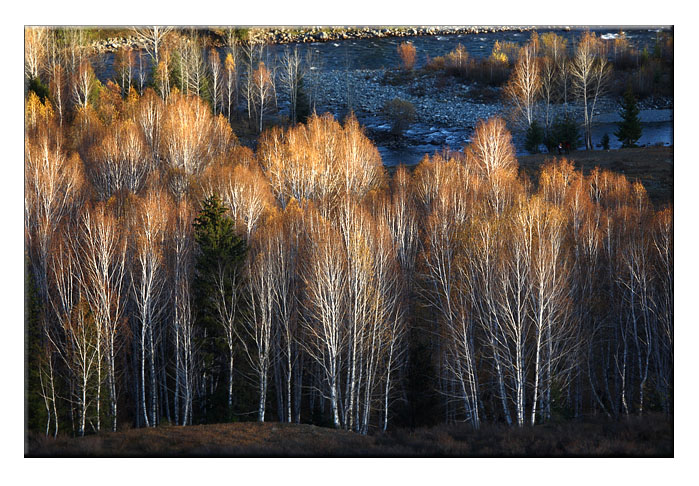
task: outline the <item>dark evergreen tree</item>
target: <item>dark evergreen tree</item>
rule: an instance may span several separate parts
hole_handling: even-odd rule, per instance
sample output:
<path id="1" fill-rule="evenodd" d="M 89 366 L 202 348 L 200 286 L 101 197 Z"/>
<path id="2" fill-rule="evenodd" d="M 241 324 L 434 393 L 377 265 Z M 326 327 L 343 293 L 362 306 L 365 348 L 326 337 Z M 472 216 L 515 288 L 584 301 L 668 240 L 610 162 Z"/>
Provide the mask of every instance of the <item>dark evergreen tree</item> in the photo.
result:
<path id="1" fill-rule="evenodd" d="M 581 143 L 579 126 L 577 121 L 572 115 L 566 114 L 567 115 L 555 119 L 550 128 L 548 135 L 545 139 L 544 142 L 550 152 L 555 151 L 559 144 L 567 151 L 576 149 Z"/>
<path id="2" fill-rule="evenodd" d="M 310 103 L 304 85 L 303 77 L 299 77 L 296 93 L 296 120 L 290 120 L 294 123 L 300 122 L 305 123 L 310 115 L 311 113 L 310 107 Z"/>
<path id="3" fill-rule="evenodd" d="M 639 110 L 630 84 L 625 92 L 621 106 L 620 113 L 622 120 L 618 125 L 618 129 L 614 134 L 622 144 L 622 148 L 637 147 L 636 142 L 640 139 L 642 131 L 639 116 Z"/>
<path id="4" fill-rule="evenodd" d="M 533 121 L 526 131 L 525 145 L 525 149 L 530 153 L 534 154 L 539 152 L 539 146 L 544 142 L 545 136 L 544 131 L 537 121 Z"/>
<path id="5" fill-rule="evenodd" d="M 609 150 L 610 148 L 609 144 L 610 142 L 609 134 L 605 133 L 601 140 L 602 148 L 605 150 Z"/>
<path id="6" fill-rule="evenodd" d="M 202 383 L 202 418 L 208 423 L 227 419 L 227 391 L 224 385 L 227 381 L 227 359 L 229 353 L 222 326 L 218 320 L 217 301 L 220 297 L 219 283 L 223 285 L 225 297 L 229 301 L 234 292 L 241 292 L 234 284 L 234 277 L 244 259 L 246 251 L 246 242 L 235 233 L 233 220 L 225 214 L 227 210 L 218 197 L 214 195 L 204 200 L 201 211 L 193 223 L 195 238 L 198 248 L 194 281 L 194 300 L 205 383 Z"/>
<path id="7" fill-rule="evenodd" d="M 33 78 L 29 81 L 29 85 L 28 87 L 29 91 L 33 91 L 40 99 L 43 104 L 49 96 L 49 90 L 47 86 L 38 78 Z"/>

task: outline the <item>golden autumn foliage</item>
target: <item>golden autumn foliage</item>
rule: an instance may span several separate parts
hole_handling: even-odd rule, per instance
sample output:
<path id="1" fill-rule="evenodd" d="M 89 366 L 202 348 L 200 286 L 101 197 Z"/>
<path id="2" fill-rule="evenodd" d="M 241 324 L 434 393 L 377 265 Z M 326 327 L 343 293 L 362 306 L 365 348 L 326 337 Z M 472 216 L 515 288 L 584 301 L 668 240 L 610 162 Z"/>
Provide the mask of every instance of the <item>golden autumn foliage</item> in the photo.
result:
<path id="1" fill-rule="evenodd" d="M 471 142 L 466 149 L 467 164 L 472 164 L 481 175 L 488 177 L 499 171 L 516 173 L 518 166 L 515 156 L 515 150 L 510 133 L 507 129 L 505 122 L 500 118 L 494 117 L 485 121 L 481 120 L 477 125 Z"/>
<path id="2" fill-rule="evenodd" d="M 140 96 L 133 85 L 97 84 L 89 61 L 83 59 L 67 82 L 75 105 L 64 110 L 30 92 L 25 102 L 25 241 L 44 310 L 41 332 L 50 356 L 41 369 L 47 385 L 67 394 L 47 401 L 54 424 L 75 412 L 79 433 L 108 416 L 113 427 L 131 418 L 137 425 L 188 424 L 210 420 L 209 401 L 226 394 L 227 372 L 213 350 L 222 342 L 235 360 L 236 386 L 243 390 L 226 409 L 227 417 L 241 417 L 257 406 L 259 419 L 273 410 L 290 423 L 325 411 L 322 421 L 365 434 L 391 424 L 408 385 L 416 345 L 438 407 L 442 407 L 450 421 L 466 421 L 476 428 L 485 420 L 521 425 L 549 421 L 559 413 L 640 414 L 651 408 L 672 411 L 673 287 L 673 207 L 655 210 L 643 185 L 609 170 L 580 171 L 573 159 L 552 159 L 531 179 L 520 172 L 511 135 L 501 117 L 480 121 L 463 153 L 448 150 L 426 157 L 412 170 L 401 166 L 389 176 L 375 147 L 354 115 L 341 123 L 328 113 L 291 127 L 273 126 L 262 131 L 254 150 L 240 144 L 224 109 L 175 88 L 146 88 Z M 192 287 L 200 253 L 192 225 L 203 200 L 215 194 L 221 202 L 221 212 L 249 249 L 235 282 L 247 309 L 225 339 L 219 321 L 202 325 Z M 264 117 L 273 74 L 260 62 L 255 74 L 259 121 Z M 498 43 L 492 54 L 522 70 L 529 52 Z M 554 36 L 541 35 L 536 50 L 555 57 L 566 45 Z M 463 47 L 446 56 L 456 68 L 470 61 Z M 238 67 L 230 53 L 223 62 L 223 85 Z M 159 45 L 160 67 L 174 59 Z"/>
<path id="3" fill-rule="evenodd" d="M 416 50 L 413 44 L 408 42 L 403 42 L 398 45 L 397 50 L 399 56 L 401 60 L 402 66 L 405 70 L 412 70 L 415 64 L 416 58 Z"/>
<path id="4" fill-rule="evenodd" d="M 28 130 L 34 130 L 41 126 L 48 126 L 54 119 L 54 111 L 50 101 L 47 99 L 42 103 L 39 97 L 32 91 L 31 91 L 25 104 L 25 125 Z"/>
<path id="5" fill-rule="evenodd" d="M 469 55 L 465 48 L 462 44 L 458 44 L 456 48 L 452 51 L 447 54 L 446 59 L 447 66 L 454 68 L 458 70 L 464 69 L 468 63 Z"/>
<path id="6" fill-rule="evenodd" d="M 275 128 L 264 133 L 261 138 L 258 150 L 258 157 L 261 166 L 270 181 L 275 196 L 284 208 L 291 198 L 300 202 L 313 199 L 332 203 L 342 192 L 349 192 L 360 198 L 374 187 L 382 184 L 383 169 L 378 151 L 363 133 L 355 117 L 350 117 L 343 126 L 328 115 L 311 117 L 306 124 L 283 130 Z"/>
<path id="7" fill-rule="evenodd" d="M 511 63 L 515 62 L 517 58 L 517 54 L 520 48 L 516 43 L 506 41 L 502 41 L 496 40 L 494 44 L 493 48 L 491 52 L 491 58 L 497 61 L 504 63 Z"/>

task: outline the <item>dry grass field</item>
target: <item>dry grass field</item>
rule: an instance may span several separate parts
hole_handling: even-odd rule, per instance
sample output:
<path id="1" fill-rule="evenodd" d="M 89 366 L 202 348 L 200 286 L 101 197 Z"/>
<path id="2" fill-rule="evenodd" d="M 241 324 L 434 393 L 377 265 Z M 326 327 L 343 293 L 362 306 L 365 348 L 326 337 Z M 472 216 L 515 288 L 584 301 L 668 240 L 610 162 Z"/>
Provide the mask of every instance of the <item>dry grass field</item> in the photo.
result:
<path id="1" fill-rule="evenodd" d="M 476 432 L 466 425 L 439 426 L 428 428 L 402 429 L 365 436 L 350 432 L 307 425 L 272 423 L 230 423 L 181 427 L 167 426 L 102 433 L 81 438 L 62 436 L 56 439 L 35 435 L 27 436 L 24 453 L 29 457 L 179 457 L 183 456 L 206 457 L 491 457 L 673 457 L 673 421 L 661 415 L 650 415 L 614 422 L 600 419 L 542 425 L 519 429 L 498 425 L 486 425 Z"/>
<path id="2" fill-rule="evenodd" d="M 615 172 L 625 174 L 630 181 L 640 180 L 646 189 L 650 198 L 656 206 L 672 202 L 673 198 L 674 153 L 673 147 L 647 147 L 616 150 L 575 151 L 568 155 L 542 154 L 518 157 L 519 166 L 530 176 L 536 176 L 541 165 L 552 158 L 566 157 L 587 174 L 595 167 L 611 170 Z"/>

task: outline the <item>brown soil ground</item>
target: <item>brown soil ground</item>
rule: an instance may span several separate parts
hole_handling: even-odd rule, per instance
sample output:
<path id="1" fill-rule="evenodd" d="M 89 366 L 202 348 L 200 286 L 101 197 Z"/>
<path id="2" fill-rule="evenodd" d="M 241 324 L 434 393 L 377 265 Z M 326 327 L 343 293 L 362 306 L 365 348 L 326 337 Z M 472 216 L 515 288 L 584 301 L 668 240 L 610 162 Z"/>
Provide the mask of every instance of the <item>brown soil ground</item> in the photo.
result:
<path id="1" fill-rule="evenodd" d="M 616 150 L 575 151 L 568 155 L 542 154 L 518 157 L 520 167 L 536 181 L 539 168 L 542 164 L 554 158 L 565 157 L 574 162 L 576 168 L 580 168 L 587 174 L 594 166 L 624 174 L 631 181 L 640 180 L 646 189 L 650 198 L 656 206 L 673 202 L 674 151 L 673 147 L 647 147 Z"/>
<path id="2" fill-rule="evenodd" d="M 466 425 L 441 426 L 411 430 L 405 429 L 365 436 L 356 433 L 307 425 L 271 423 L 231 423 L 183 427 L 165 426 L 148 429 L 133 429 L 116 432 L 106 432 L 81 438 L 61 437 L 55 439 L 32 433 L 26 438 L 25 453 L 27 457 L 175 457 L 183 456 L 226 457 L 404 457 L 408 456 L 431 457 L 673 457 L 673 421 L 661 415 L 648 415 L 617 422 L 598 419 L 585 421 L 541 425 L 519 429 L 498 425 L 486 425 L 476 432 Z"/>

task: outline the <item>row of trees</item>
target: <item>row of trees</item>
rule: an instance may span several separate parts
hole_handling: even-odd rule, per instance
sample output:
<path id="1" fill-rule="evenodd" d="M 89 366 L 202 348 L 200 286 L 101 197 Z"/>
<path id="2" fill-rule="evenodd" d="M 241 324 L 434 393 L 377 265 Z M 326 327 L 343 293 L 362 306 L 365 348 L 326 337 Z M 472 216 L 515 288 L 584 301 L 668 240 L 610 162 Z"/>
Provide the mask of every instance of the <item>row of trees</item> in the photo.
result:
<path id="1" fill-rule="evenodd" d="M 324 422 L 363 433 L 395 423 L 410 423 L 415 403 L 428 403 L 432 421 L 503 422 L 520 425 L 545 421 L 557 414 L 605 413 L 614 416 L 659 409 L 672 413 L 673 311 L 672 208 L 653 209 L 641 184 L 628 182 L 624 176 L 597 170 L 585 176 L 564 159 L 543 167 L 535 185 L 519 173 L 510 136 L 501 118 L 480 122 L 465 152 L 427 156 L 412 173 L 402 167 L 389 177 L 376 150 L 353 117 L 340 124 L 329 116 L 312 116 L 305 125 L 264 130 L 255 153 L 239 145 L 226 117 L 194 94 L 173 87 L 165 98 L 148 88 L 142 94 L 107 87 L 63 119 L 52 101 L 29 92 L 25 122 L 25 234 L 27 265 L 28 424 L 54 434 L 67 429 L 78 435 L 126 423 L 150 427 L 166 422 L 184 425 L 247 418 Z"/>
<path id="2" fill-rule="evenodd" d="M 422 241 L 424 250 L 423 271 L 424 298 L 436 310 L 435 347 L 441 355 L 439 365 L 440 389 L 446 400 L 447 419 L 468 419 L 476 428 L 484 415 L 520 425 L 546 420 L 566 406 L 575 417 L 587 410 L 596 410 L 611 416 L 644 411 L 651 405 L 667 411 L 671 410 L 672 365 L 672 209 L 652 210 L 641 183 L 630 183 L 622 176 L 596 169 L 586 177 L 565 160 L 551 163 L 541 168 L 536 190 L 517 177 L 511 151 L 494 158 L 503 165 L 494 169 L 484 162 L 483 145 L 495 153 L 492 140 L 507 140 L 503 122 L 494 120 L 482 123 L 464 157 L 432 157 L 416 169 L 415 179 L 432 182 L 419 188 L 417 195 L 426 207 L 427 225 Z"/>
<path id="3" fill-rule="evenodd" d="M 557 101 L 562 101 L 566 108 L 570 96 L 577 100 L 581 111 L 585 147 L 589 150 L 593 148 L 591 131 L 596 105 L 607 89 L 611 73 L 611 65 L 608 60 L 606 44 L 593 33 L 585 32 L 576 45 L 572 55 L 568 53 L 566 40 L 554 33 L 547 33 L 540 36 L 534 34 L 529 42 L 521 48 L 509 79 L 504 88 L 504 97 L 511 104 L 513 117 L 528 132 L 537 131 L 539 122 L 543 121 L 544 138 L 550 138 L 554 119 L 552 105 Z M 553 140 L 553 146 L 564 140 Z"/>
<path id="4" fill-rule="evenodd" d="M 234 29 L 228 29 L 223 33 L 224 49 L 208 46 L 197 30 L 177 30 L 167 27 L 133 28 L 131 34 L 145 46 L 144 50 L 121 46 L 114 55 L 112 64 L 113 76 L 104 87 L 97 79 L 93 67 L 98 61 L 88 44 L 84 29 L 25 28 L 25 78 L 28 88 L 43 98 L 50 97 L 61 123 L 75 109 L 93 104 L 105 88 L 119 91 L 124 98 L 133 87 L 141 96 L 149 86 L 166 101 L 174 87 L 186 95 L 194 94 L 206 101 L 215 115 L 223 114 L 230 120 L 243 116 L 258 133 L 262 131 L 264 119 L 278 110 L 278 91 L 282 92 L 287 100 L 289 120 L 293 123 L 308 114 L 309 101 L 302 87 L 306 76 L 312 84 L 307 68 L 315 62 L 311 59 L 304 59 L 297 48 L 285 50 L 279 58 L 271 58 L 263 44 L 240 40 Z"/>

